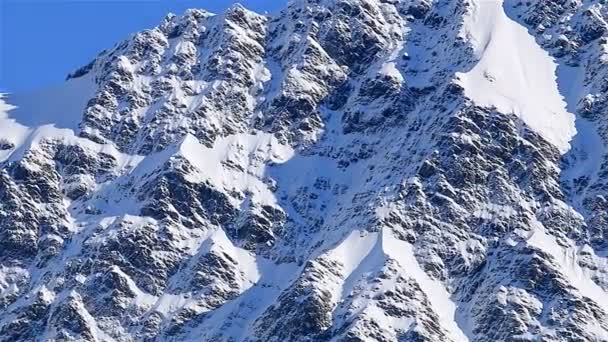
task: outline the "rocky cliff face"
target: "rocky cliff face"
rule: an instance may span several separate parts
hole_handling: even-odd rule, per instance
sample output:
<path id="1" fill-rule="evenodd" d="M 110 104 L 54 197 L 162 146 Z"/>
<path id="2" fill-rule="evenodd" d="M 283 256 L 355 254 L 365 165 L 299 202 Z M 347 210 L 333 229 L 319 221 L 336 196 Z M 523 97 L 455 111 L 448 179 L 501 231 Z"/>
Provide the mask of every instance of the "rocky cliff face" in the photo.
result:
<path id="1" fill-rule="evenodd" d="M 603 1 L 367 0 L 295 0 L 274 16 L 259 15 L 237 5 L 218 15 L 193 9 L 180 16 L 168 15 L 158 27 L 131 36 L 71 75 L 63 86 L 30 94 L 10 94 L 0 100 L 0 341 L 608 341 L 608 220 L 606 91 L 608 8 Z"/>

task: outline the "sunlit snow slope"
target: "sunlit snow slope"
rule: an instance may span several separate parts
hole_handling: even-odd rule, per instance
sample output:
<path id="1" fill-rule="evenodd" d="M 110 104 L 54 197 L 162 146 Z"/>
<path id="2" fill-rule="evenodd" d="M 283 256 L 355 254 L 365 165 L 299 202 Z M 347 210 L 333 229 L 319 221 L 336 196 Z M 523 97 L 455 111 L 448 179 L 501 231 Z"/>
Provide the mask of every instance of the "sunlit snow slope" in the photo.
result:
<path id="1" fill-rule="evenodd" d="M 517 23 L 507 16 L 503 7 L 503 0 L 473 0 L 471 12 L 464 20 L 463 35 L 472 42 L 475 54 L 479 60 L 470 71 L 457 75 L 465 89 L 467 95 L 480 105 L 494 106 L 501 112 L 515 114 L 534 130 L 556 146 L 564 153 L 569 149 L 569 142 L 575 134 L 574 115 L 566 110 L 567 106 L 556 82 L 556 71 L 557 65 L 552 57 L 536 43 L 535 39 L 527 32 L 526 28 Z"/>

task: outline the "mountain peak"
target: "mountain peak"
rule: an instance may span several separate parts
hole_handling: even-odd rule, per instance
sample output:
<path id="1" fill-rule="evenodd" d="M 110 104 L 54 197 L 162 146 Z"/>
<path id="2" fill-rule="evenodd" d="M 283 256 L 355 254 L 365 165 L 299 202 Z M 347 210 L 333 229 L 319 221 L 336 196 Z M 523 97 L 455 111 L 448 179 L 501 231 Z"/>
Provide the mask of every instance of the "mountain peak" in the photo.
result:
<path id="1" fill-rule="evenodd" d="M 273 16 L 260 15 L 237 4 L 218 16 L 195 8 L 179 16 L 169 15 L 156 27 L 130 36 L 70 75 L 63 85 L 31 93 L 1 95 L 0 105 L 0 341 L 60 340 L 65 341 L 351 341 L 406 341 L 607 340 L 608 252 L 606 161 L 606 37 L 607 7 L 600 1 L 563 1 L 297 0 Z"/>

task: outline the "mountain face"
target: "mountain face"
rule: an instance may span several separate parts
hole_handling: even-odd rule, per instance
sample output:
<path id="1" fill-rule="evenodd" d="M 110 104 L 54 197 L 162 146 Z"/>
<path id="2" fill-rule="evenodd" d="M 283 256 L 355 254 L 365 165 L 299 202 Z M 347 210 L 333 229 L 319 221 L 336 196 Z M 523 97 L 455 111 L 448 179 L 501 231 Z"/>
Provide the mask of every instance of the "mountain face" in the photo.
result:
<path id="1" fill-rule="evenodd" d="M 0 341 L 608 341 L 608 5 L 602 0 L 295 0 L 274 16 L 259 15 L 237 5 L 218 16 L 199 9 L 166 17 L 156 28 L 141 32 L 103 52 L 57 87 L 25 94 L 7 94 L 0 101 Z"/>

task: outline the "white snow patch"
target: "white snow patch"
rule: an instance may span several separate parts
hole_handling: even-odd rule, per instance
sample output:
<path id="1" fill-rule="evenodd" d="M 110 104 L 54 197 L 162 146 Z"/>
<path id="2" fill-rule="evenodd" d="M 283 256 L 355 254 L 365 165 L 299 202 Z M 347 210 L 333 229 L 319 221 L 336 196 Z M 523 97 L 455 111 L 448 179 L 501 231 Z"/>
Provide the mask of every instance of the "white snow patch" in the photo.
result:
<path id="1" fill-rule="evenodd" d="M 235 246 L 228 237 L 223 229 L 217 229 L 211 238 L 210 250 L 217 249 L 230 256 L 234 260 L 235 260 L 239 270 L 244 278 L 244 282 L 238 285 L 242 291 L 246 290 L 259 281 L 261 274 L 256 261 L 256 257 L 251 252 L 239 247 Z"/>
<path id="2" fill-rule="evenodd" d="M 236 280 L 241 282 L 237 286 L 243 293 L 257 284 L 262 275 L 256 256 L 250 252 L 234 245 L 229 239 L 223 229 L 218 229 L 210 231 L 198 242 L 200 246 L 198 254 L 203 255 L 216 251 L 218 255 L 224 254 L 229 255 L 235 262 L 241 276 L 236 277 Z M 197 308 L 199 298 L 191 293 L 185 293 L 175 294 L 166 292 L 153 304 L 152 309 L 165 315 L 169 315 L 187 307 L 194 308 L 200 312 L 201 308 Z M 145 304 L 156 298 L 145 297 L 139 294 L 137 295 L 143 299 L 149 298 L 141 303 Z"/>
<path id="3" fill-rule="evenodd" d="M 591 272 L 582 268 L 578 262 L 579 256 L 577 247 L 564 247 L 559 245 L 554 236 L 549 235 L 541 223 L 534 220 L 532 223 L 532 230 L 527 239 L 527 244 L 543 251 L 549 254 L 553 257 L 553 261 L 558 264 L 558 270 L 562 273 L 569 283 L 577 289 L 581 295 L 594 301 L 604 312 L 608 313 L 608 293 L 593 281 L 591 277 Z"/>
<path id="4" fill-rule="evenodd" d="M 2 161 L 9 157 L 16 147 L 20 145 L 25 141 L 30 130 L 25 126 L 15 121 L 16 120 L 9 117 L 9 112 L 15 109 L 17 107 L 6 102 L 6 94 L 0 94 L 0 144 L 10 144 L 14 147 L 0 150 L 0 161 Z"/>
<path id="5" fill-rule="evenodd" d="M 398 69 L 395 63 L 396 62 L 388 62 L 383 64 L 380 70 L 380 73 L 395 79 L 399 81 L 400 83 L 404 81 L 403 75 L 401 73 Z"/>
<path id="6" fill-rule="evenodd" d="M 237 134 L 218 139 L 212 148 L 202 145 L 194 136 L 188 135 L 180 146 L 180 154 L 198 168 L 200 179 L 192 181 L 209 181 L 220 188 L 244 190 L 250 191 L 254 195 L 254 200 L 260 203 L 275 204 L 276 200 L 274 195 L 261 180 L 264 176 L 267 162 L 282 163 L 290 159 L 295 152 L 288 146 L 280 144 L 272 134 L 259 133 L 257 134 Z"/>
<path id="7" fill-rule="evenodd" d="M 46 303 L 51 303 L 55 300 L 56 294 L 52 291 L 45 285 L 42 285 L 39 290 L 39 293 L 42 300 L 43 301 Z"/>
<path id="8" fill-rule="evenodd" d="M 456 77 L 465 89 L 465 94 L 479 105 L 497 108 L 501 112 L 515 114 L 532 129 L 558 148 L 564 154 L 570 147 L 569 142 L 576 133 L 573 115 L 567 111 L 565 102 L 558 89 L 556 78 L 556 64 L 549 54 L 540 47 L 526 29 L 508 17 L 503 8 L 503 0 L 473 0 L 471 12 L 465 19 L 465 25 L 462 33 L 472 44 L 479 60 L 473 69 L 465 73 L 458 73 Z"/>
<path id="9" fill-rule="evenodd" d="M 120 275 L 127 283 L 129 289 L 135 296 L 134 300 L 134 304 L 139 307 L 143 307 L 148 308 L 156 302 L 157 297 L 156 297 L 141 290 L 128 274 L 124 273 L 120 267 L 116 265 L 111 266 L 112 271 Z"/>
<path id="10" fill-rule="evenodd" d="M 12 295 L 18 294 L 22 290 L 17 286 L 22 283 L 24 287 L 27 286 L 27 281 L 29 277 L 29 273 L 27 270 L 17 266 L 11 267 L 0 265 L 0 298 L 6 298 Z"/>
<path id="11" fill-rule="evenodd" d="M 124 56 L 120 56 L 118 59 L 117 68 L 120 70 L 133 74 L 135 69 L 128 57 Z"/>
<path id="12" fill-rule="evenodd" d="M 356 230 L 351 232 L 338 246 L 327 253 L 327 257 L 333 260 L 337 260 L 343 264 L 343 270 L 346 279 L 361 263 L 370 253 L 376 244 L 378 238 L 378 234 L 370 233 Z"/>
<path id="13" fill-rule="evenodd" d="M 397 261 L 403 268 L 406 275 L 414 279 L 420 286 L 430 303 L 434 312 L 439 316 L 441 326 L 448 330 L 448 332 L 455 341 L 468 341 L 468 338 L 456 322 L 456 314 L 457 306 L 451 299 L 449 293 L 441 282 L 430 278 L 421 267 L 416 258 L 414 253 L 413 246 L 408 242 L 397 239 L 392 232 L 385 229 L 382 232 L 382 248 L 387 255 Z"/>

